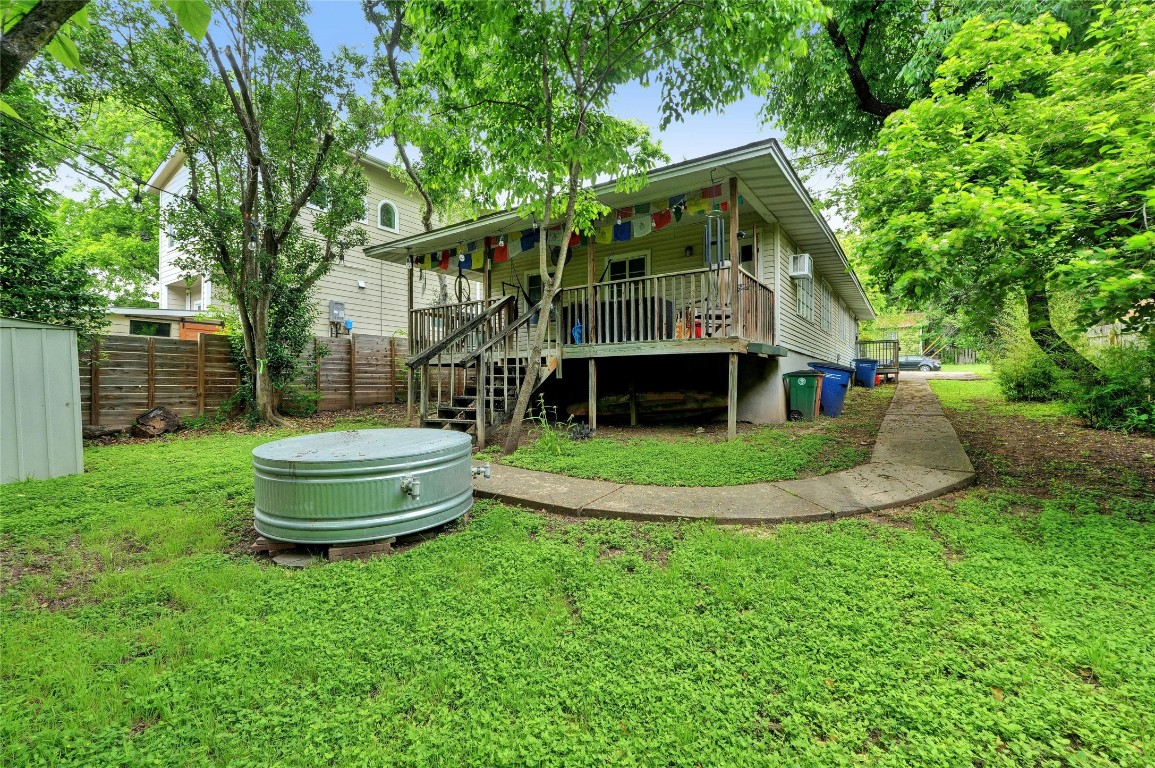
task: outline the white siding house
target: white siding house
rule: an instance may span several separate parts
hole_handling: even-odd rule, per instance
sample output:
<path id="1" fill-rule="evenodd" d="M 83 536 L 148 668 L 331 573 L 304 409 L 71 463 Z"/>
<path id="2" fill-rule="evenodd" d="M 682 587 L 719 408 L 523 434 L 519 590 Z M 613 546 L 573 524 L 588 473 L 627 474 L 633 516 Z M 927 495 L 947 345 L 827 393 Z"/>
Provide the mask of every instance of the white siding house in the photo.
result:
<path id="1" fill-rule="evenodd" d="M 361 247 L 347 253 L 313 289 L 315 307 L 314 334 L 321 336 L 330 335 L 329 306 L 331 301 L 344 303 L 346 319 L 352 321 L 354 333 L 389 335 L 406 330 L 407 272 L 406 267 L 366 257 Z M 201 312 L 212 306 L 226 306 L 228 299 L 224 286 L 214 286 L 206 276 L 186 273 L 177 263 L 181 252 L 180 245 L 165 226 L 164 212 L 175 196 L 185 192 L 189 181 L 183 153 L 175 151 L 148 181 L 149 189 L 159 194 L 162 220 L 159 253 L 159 278 L 157 288 L 160 309 Z M 388 164 L 365 156 L 360 163 L 368 183 L 365 220 L 358 225 L 367 233 L 369 247 L 422 232 L 420 197 L 394 176 Z M 440 286 L 435 282 L 419 286 L 415 300 L 421 306 L 435 302 Z M 307 206 L 300 214 L 308 235 L 315 210 Z"/>

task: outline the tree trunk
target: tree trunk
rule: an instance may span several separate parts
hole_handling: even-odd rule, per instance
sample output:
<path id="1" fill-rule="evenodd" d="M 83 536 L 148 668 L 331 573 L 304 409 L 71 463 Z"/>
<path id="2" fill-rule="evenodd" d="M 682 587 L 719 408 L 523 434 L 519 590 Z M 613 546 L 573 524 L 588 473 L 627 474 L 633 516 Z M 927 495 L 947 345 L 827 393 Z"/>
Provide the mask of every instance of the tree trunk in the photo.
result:
<path id="1" fill-rule="evenodd" d="M 62 25 L 86 5 L 89 0 L 40 0 L 0 38 L 0 93 L 5 92 L 29 61 L 52 40 Z"/>
<path id="2" fill-rule="evenodd" d="M 509 454 L 517 449 L 519 442 L 525 415 L 528 408 L 530 399 L 535 389 L 541 366 L 541 356 L 549 326 L 549 311 L 556 293 L 554 282 L 560 284 L 561 265 L 559 265 L 557 274 L 548 281 L 548 289 L 543 292 L 541 315 L 532 335 L 527 370 L 518 393 L 518 397 L 502 449 L 504 454 Z"/>
<path id="3" fill-rule="evenodd" d="M 1045 287 L 1038 287 L 1028 291 L 1026 295 L 1029 333 L 1031 337 L 1045 354 L 1062 370 L 1070 374 L 1080 383 L 1089 384 L 1101 378 L 1097 367 L 1060 336 L 1053 326 L 1050 314 L 1049 298 Z"/>

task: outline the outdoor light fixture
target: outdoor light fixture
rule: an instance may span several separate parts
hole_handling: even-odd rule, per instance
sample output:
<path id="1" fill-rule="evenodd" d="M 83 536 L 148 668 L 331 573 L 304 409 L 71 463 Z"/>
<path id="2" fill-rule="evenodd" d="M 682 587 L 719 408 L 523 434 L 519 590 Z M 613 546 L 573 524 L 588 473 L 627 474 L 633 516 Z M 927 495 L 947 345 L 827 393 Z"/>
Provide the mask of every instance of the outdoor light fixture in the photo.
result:
<path id="1" fill-rule="evenodd" d="M 685 257 L 693 257 L 693 245 L 686 245 L 684 252 Z"/>

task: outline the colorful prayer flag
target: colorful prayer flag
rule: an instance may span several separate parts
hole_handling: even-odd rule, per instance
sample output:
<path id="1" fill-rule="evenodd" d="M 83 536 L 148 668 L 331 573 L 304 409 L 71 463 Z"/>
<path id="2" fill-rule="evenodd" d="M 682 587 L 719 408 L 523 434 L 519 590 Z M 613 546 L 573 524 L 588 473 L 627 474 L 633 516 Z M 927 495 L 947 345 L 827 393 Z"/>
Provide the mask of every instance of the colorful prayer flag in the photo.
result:
<path id="1" fill-rule="evenodd" d="M 634 208 L 631 206 L 616 209 L 616 214 L 618 218 L 624 220 L 630 218 L 634 215 Z"/>
<path id="2" fill-rule="evenodd" d="M 629 221 L 624 221 L 620 224 L 615 224 L 613 227 L 613 241 L 627 241 L 631 240 L 632 232 L 632 223 Z"/>
<path id="3" fill-rule="evenodd" d="M 673 209 L 685 203 L 687 198 L 686 194 L 681 194 L 679 195 L 672 196 L 668 199 L 669 207 Z"/>
<path id="4" fill-rule="evenodd" d="M 660 199 L 649 202 L 651 213 L 656 213 L 670 208 L 668 199 Z"/>
<path id="5" fill-rule="evenodd" d="M 651 233 L 652 229 L 652 220 L 649 214 L 635 216 L 631 221 L 633 227 L 632 234 L 633 238 L 643 237 Z"/>
<path id="6" fill-rule="evenodd" d="M 687 213 L 700 215 L 705 213 L 710 210 L 711 206 L 709 199 L 700 198 L 688 202 L 686 206 Z"/>
<path id="7" fill-rule="evenodd" d="M 651 213 L 651 207 L 649 202 L 641 203 L 634 206 L 634 215 L 637 216 L 643 214 L 647 214 Z"/>
<path id="8" fill-rule="evenodd" d="M 671 223 L 672 215 L 670 209 L 655 212 L 652 216 L 652 228 L 655 230 L 659 230 L 667 226 Z"/>
<path id="9" fill-rule="evenodd" d="M 605 244 L 613 242 L 614 238 L 614 227 L 612 225 L 599 228 L 596 230 L 595 239 L 596 243 Z"/>
<path id="10" fill-rule="evenodd" d="M 537 228 L 524 230 L 521 235 L 520 242 L 522 252 L 530 250 L 540 242 L 540 233 Z"/>
<path id="11" fill-rule="evenodd" d="M 709 188 L 703 188 L 701 191 L 701 197 L 706 198 L 714 198 L 722 195 L 722 187 L 721 183 Z"/>
<path id="12" fill-rule="evenodd" d="M 448 270 L 449 266 L 450 254 L 450 249 L 445 249 L 441 251 L 438 268 L 444 270 Z"/>
<path id="13" fill-rule="evenodd" d="M 495 244 L 493 248 L 493 262 L 498 263 L 508 261 L 510 257 L 508 245 L 504 244 Z"/>

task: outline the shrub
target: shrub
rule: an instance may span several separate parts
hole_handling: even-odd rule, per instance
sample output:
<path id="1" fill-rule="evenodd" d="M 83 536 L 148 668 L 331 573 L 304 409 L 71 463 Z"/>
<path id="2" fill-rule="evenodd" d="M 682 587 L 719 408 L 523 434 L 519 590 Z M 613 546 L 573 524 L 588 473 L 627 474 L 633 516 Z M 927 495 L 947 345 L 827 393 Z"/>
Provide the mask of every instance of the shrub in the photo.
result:
<path id="1" fill-rule="evenodd" d="M 1077 389 L 1070 376 L 1056 365 L 1039 347 L 1028 331 L 1025 300 L 1010 300 L 995 324 L 995 356 L 992 362 L 1003 396 L 1009 401 L 1045 402 L 1071 399 L 1077 395 Z M 1067 324 L 1061 318 L 1066 312 L 1065 298 L 1061 297 L 1052 302 L 1052 319 L 1058 328 L 1065 329 Z M 1078 335 L 1066 330 L 1063 335 L 1068 342 L 1080 347 L 1086 346 Z"/>
<path id="2" fill-rule="evenodd" d="M 1086 419 L 1093 427 L 1129 432 L 1133 431 L 1155 433 L 1155 345 L 1149 342 L 1103 350 L 1099 358 L 1102 374 L 1100 382 L 1082 388 L 1072 400 L 1076 415 Z"/>

